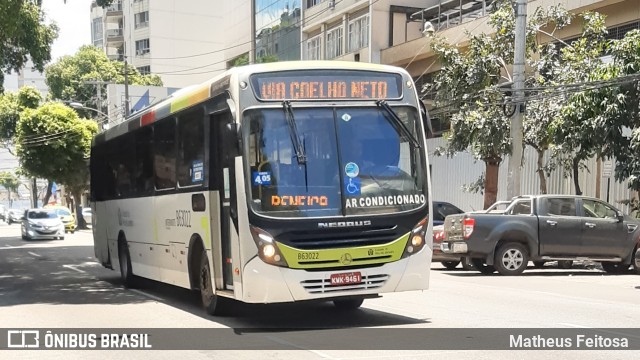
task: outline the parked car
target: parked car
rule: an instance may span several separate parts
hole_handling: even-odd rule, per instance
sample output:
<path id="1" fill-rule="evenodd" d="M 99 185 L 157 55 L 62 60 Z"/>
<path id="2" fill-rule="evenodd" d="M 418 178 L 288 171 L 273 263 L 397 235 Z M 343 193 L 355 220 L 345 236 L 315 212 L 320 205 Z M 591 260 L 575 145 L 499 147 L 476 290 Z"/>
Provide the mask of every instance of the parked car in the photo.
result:
<path id="1" fill-rule="evenodd" d="M 640 273 L 635 257 L 640 243 L 640 221 L 624 215 L 613 206 L 598 199 L 579 196 L 557 195 L 538 195 L 516 197 L 504 213 L 469 213 L 447 216 L 444 227 L 444 240 L 441 247 L 445 253 L 471 257 L 475 268 L 486 274 L 491 273 L 496 270 L 503 275 L 513 275 L 522 273 L 530 261 L 540 266 L 549 261 L 565 262 L 575 260 L 588 260 L 601 262 L 604 270 L 610 273 L 626 272 L 632 264 L 636 272 Z"/>
<path id="2" fill-rule="evenodd" d="M 439 262 L 448 269 L 453 271 L 461 262 L 464 268 L 468 270 L 472 268 L 470 261 L 465 261 L 465 258 L 454 254 L 445 254 L 440 250 L 440 245 L 444 237 L 444 228 L 443 224 L 446 216 L 454 214 L 462 214 L 464 211 L 453 205 L 447 202 L 435 201 L 433 203 L 433 249 L 432 262 Z"/>
<path id="3" fill-rule="evenodd" d="M 82 208 L 82 215 L 85 221 L 87 226 L 90 227 L 92 226 L 92 211 L 90 207 L 84 207 L 86 208 Z"/>
<path id="4" fill-rule="evenodd" d="M 451 270 L 455 269 L 462 262 L 462 268 L 466 270 L 470 270 L 474 268 L 473 267 L 470 258 L 460 256 L 456 254 L 443 253 L 441 249 L 441 244 L 444 237 L 444 225 L 438 225 L 433 227 L 433 249 L 432 262 L 440 262 L 446 269 Z"/>
<path id="5" fill-rule="evenodd" d="M 24 217 L 24 211 L 26 210 L 18 209 L 9 209 L 6 214 L 6 220 L 7 224 L 17 223 L 21 221 Z"/>
<path id="6" fill-rule="evenodd" d="M 0 205 L 0 219 L 4 221 L 5 221 L 5 214 L 7 211 L 7 207 L 4 205 Z"/>
<path id="7" fill-rule="evenodd" d="M 456 214 L 460 214 L 464 213 L 464 211 L 448 202 L 438 201 L 433 201 L 432 205 L 433 209 L 433 225 L 435 226 L 444 224 L 446 216 Z"/>
<path id="8" fill-rule="evenodd" d="M 65 232 L 65 227 L 55 210 L 51 209 L 28 209 L 25 213 L 21 228 L 22 235 L 22 239 L 26 240 L 37 239 L 59 239 L 64 240 Z"/>
<path id="9" fill-rule="evenodd" d="M 43 208 L 54 210 L 61 220 L 65 226 L 65 231 L 68 232 L 74 233 L 77 226 L 75 217 L 72 213 L 67 207 L 56 205 L 48 205 Z"/>

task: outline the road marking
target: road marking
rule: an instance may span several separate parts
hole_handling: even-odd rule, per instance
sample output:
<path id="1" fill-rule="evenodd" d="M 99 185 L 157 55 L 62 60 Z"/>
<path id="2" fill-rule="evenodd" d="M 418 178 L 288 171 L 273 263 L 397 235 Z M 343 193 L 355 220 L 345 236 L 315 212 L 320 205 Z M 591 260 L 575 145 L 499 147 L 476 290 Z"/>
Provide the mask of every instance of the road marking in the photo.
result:
<path id="1" fill-rule="evenodd" d="M 564 323 L 557 323 L 557 325 L 565 326 L 569 327 L 580 328 L 588 328 L 587 326 L 577 325 L 578 324 Z"/>
<path id="2" fill-rule="evenodd" d="M 74 267 L 78 265 L 63 265 L 63 267 L 71 269 L 80 273 L 86 273 L 86 271 L 75 268 L 77 267 Z"/>
<path id="3" fill-rule="evenodd" d="M 32 252 L 29 251 L 28 254 L 30 254 L 30 255 L 38 257 L 42 257 L 43 256 L 36 253 Z"/>
<path id="4" fill-rule="evenodd" d="M 138 294 L 152 299 L 159 302 L 164 302 L 164 300 L 162 298 L 152 295 L 140 290 L 134 289 L 129 289 L 129 290 Z"/>
<path id="5" fill-rule="evenodd" d="M 279 338 L 274 336 L 271 336 L 267 335 L 266 338 L 275 342 L 283 345 L 287 345 L 298 349 L 303 350 L 309 351 L 323 358 L 328 359 L 337 360 L 337 358 L 335 358 L 329 355 L 319 351 L 309 349 L 303 346 L 297 345 L 288 341 Z"/>

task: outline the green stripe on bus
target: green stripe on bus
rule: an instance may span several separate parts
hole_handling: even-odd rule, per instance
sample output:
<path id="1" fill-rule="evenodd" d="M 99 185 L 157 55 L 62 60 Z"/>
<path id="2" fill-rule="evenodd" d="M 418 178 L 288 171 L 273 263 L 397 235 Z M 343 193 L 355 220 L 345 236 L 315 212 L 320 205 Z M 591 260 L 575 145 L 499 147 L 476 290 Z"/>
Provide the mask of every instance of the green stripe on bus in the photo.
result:
<path id="1" fill-rule="evenodd" d="M 284 257 L 290 268 L 305 269 L 345 267 L 349 266 L 356 267 L 361 265 L 380 264 L 396 261 L 400 259 L 408 242 L 410 233 L 408 233 L 391 242 L 382 245 L 338 248 L 332 249 L 303 250 L 287 246 L 281 243 L 277 243 L 278 248 Z"/>
<path id="2" fill-rule="evenodd" d="M 205 214 L 201 217 L 200 226 L 201 226 L 204 237 L 203 241 L 206 249 L 212 249 L 211 242 L 210 230 L 208 218 Z"/>

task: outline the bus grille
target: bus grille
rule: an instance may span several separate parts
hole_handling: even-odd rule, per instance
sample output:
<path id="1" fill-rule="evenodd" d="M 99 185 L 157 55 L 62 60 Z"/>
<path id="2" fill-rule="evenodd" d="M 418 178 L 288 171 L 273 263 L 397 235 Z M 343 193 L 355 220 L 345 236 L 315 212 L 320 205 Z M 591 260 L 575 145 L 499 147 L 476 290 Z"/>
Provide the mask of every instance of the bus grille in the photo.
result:
<path id="1" fill-rule="evenodd" d="M 379 274 L 375 275 L 363 275 L 361 282 L 357 284 L 339 285 L 331 285 L 331 280 L 328 278 L 301 281 L 301 284 L 307 292 L 312 294 L 336 292 L 341 291 L 354 291 L 372 289 L 380 288 L 385 284 L 389 277 L 387 274 Z"/>
<path id="2" fill-rule="evenodd" d="M 279 240 L 288 245 L 295 248 L 305 250 L 315 250 L 331 248 L 359 247 L 364 246 L 374 246 L 386 244 L 398 239 L 403 234 L 395 228 L 386 229 L 377 229 L 365 231 L 346 231 L 313 233 L 295 232 L 286 233 L 279 237 Z"/>

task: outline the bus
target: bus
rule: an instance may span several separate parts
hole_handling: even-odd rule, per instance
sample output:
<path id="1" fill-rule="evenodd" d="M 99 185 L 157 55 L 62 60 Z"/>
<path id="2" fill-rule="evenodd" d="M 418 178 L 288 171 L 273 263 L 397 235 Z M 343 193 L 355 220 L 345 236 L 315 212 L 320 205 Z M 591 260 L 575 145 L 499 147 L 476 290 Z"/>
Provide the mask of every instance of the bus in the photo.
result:
<path id="1" fill-rule="evenodd" d="M 221 312 L 221 302 L 278 303 L 311 300 L 332 301 L 339 309 L 356 309 L 367 299 L 384 293 L 428 289 L 432 249 L 430 183 L 423 113 L 414 83 L 406 70 L 384 65 L 331 61 L 299 61 L 250 65 L 233 68 L 200 85 L 184 89 L 95 136 L 92 143 L 90 163 L 95 256 L 104 267 L 118 269 L 125 286 L 133 286 L 138 276 L 200 292 L 205 311 L 213 315 Z"/>

